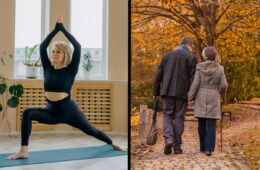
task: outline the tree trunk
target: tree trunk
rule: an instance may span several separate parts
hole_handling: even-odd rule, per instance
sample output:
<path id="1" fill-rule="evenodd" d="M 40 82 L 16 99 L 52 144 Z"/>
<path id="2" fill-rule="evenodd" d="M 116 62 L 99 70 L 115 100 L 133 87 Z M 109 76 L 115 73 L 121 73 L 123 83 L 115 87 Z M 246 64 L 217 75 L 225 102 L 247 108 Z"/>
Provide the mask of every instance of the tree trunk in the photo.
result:
<path id="1" fill-rule="evenodd" d="M 195 53 L 197 60 L 197 62 L 201 62 L 203 60 L 202 55 L 203 45 L 201 40 L 200 39 L 196 39 L 195 42 Z"/>

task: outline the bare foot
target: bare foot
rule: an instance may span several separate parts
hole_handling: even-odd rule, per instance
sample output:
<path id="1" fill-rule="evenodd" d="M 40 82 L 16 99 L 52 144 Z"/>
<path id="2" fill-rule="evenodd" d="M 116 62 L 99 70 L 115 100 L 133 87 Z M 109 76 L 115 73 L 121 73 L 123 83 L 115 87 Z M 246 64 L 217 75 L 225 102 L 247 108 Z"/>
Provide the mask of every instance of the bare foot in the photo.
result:
<path id="1" fill-rule="evenodd" d="M 120 151 L 124 151 L 120 146 L 113 144 L 110 145 L 116 150 Z"/>
<path id="2" fill-rule="evenodd" d="M 25 159 L 26 159 L 30 156 L 28 156 L 28 152 L 21 151 L 17 153 L 6 158 L 8 160 Z"/>

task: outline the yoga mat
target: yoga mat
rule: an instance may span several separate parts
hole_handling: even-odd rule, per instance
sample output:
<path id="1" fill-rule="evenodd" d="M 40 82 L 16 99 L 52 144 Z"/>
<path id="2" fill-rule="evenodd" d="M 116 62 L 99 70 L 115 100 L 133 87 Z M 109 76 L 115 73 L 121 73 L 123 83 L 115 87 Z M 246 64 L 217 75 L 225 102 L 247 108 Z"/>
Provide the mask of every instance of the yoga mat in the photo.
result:
<path id="1" fill-rule="evenodd" d="M 127 152 L 123 152 L 115 150 L 110 146 L 108 145 L 101 145 L 103 146 L 83 147 L 78 148 L 60 149 L 53 150 L 37 151 L 33 151 L 29 152 L 29 157 L 28 159 L 6 160 L 5 158 L 13 154 L 14 153 L 6 153 L 0 154 L 0 167 L 5 167 L 23 165 L 39 164 L 44 163 L 48 163 L 65 161 L 80 160 L 85 159 L 102 158 L 107 157 L 120 156 L 127 155 Z"/>

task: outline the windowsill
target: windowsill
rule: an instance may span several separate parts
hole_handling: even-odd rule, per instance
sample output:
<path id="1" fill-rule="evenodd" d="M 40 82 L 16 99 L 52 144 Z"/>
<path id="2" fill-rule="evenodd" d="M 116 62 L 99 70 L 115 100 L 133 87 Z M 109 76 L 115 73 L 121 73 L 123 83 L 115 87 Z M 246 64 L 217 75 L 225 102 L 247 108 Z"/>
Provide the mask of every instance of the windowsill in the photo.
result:
<path id="1" fill-rule="evenodd" d="M 98 79 L 99 78 L 94 79 L 90 77 L 90 79 L 86 79 L 82 76 L 77 76 L 75 80 L 76 81 L 87 81 L 92 82 L 90 81 L 97 82 L 127 82 L 127 80 L 112 80 Z M 43 76 L 38 76 L 38 77 L 34 79 L 30 78 L 26 78 L 26 76 L 24 75 L 16 75 L 15 77 L 14 75 L 14 80 L 21 80 L 32 81 L 36 81 L 43 80 Z"/>
<path id="2" fill-rule="evenodd" d="M 26 76 L 24 75 L 18 75 L 14 76 L 14 79 L 19 80 L 43 80 L 44 79 L 43 76 L 37 76 L 37 78 L 26 78 Z M 106 81 L 106 80 L 99 78 L 100 79 L 96 78 L 95 79 L 90 77 L 91 78 L 87 79 L 82 76 L 76 76 L 75 80 L 79 80 L 92 81 L 101 80 L 102 81 Z"/>
<path id="3" fill-rule="evenodd" d="M 41 76 L 36 77 L 38 78 L 26 78 L 26 76 L 24 75 L 15 75 L 14 78 L 16 80 L 43 80 L 43 77 Z"/>

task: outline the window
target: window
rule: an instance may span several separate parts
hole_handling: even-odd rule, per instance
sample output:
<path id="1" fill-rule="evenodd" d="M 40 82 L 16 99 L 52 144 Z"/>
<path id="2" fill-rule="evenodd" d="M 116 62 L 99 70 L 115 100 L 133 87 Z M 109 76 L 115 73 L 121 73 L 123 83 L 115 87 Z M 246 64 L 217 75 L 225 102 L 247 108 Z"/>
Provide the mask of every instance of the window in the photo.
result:
<path id="1" fill-rule="evenodd" d="M 84 71 L 82 66 L 83 60 L 83 56 L 86 52 L 90 52 L 91 55 L 93 68 L 90 71 L 90 79 L 107 79 L 107 45 L 106 41 L 107 31 L 107 18 L 106 20 L 107 14 L 107 0 L 71 0 L 71 33 L 74 35 L 81 45 L 82 49 L 81 54 L 81 63 L 79 67 L 78 77 L 84 77 Z"/>
<path id="2" fill-rule="evenodd" d="M 107 0 L 71 0 L 70 3 L 70 22 L 70 31 L 77 39 L 81 45 L 82 49 L 81 64 L 80 62 L 79 71 L 77 75 L 77 79 L 84 79 L 84 70 L 82 66 L 84 61 L 83 56 L 86 53 L 90 52 L 93 66 L 90 72 L 90 79 L 103 80 L 107 80 Z M 31 47 L 36 44 L 40 44 L 49 32 L 49 20 L 50 0 L 16 0 L 15 29 L 15 55 L 14 78 L 23 78 L 26 74 L 26 68 L 23 63 L 25 56 L 25 47 L 27 46 Z M 33 55 L 33 60 L 37 60 L 40 56 L 39 47 Z M 40 78 L 43 78 L 42 68 L 39 68 Z"/>
<path id="3" fill-rule="evenodd" d="M 43 0 L 16 0 L 15 9 L 15 55 L 14 78 L 18 78 L 26 75 L 26 68 L 23 63 L 25 56 L 25 47 L 27 46 L 31 47 L 36 44 L 40 44 L 43 39 L 46 35 L 46 30 L 48 30 L 47 24 L 48 22 L 47 12 L 49 1 Z M 31 58 L 36 61 L 40 56 L 39 51 L 39 47 Z M 42 77 L 42 69 L 39 67 L 40 77 Z"/>

